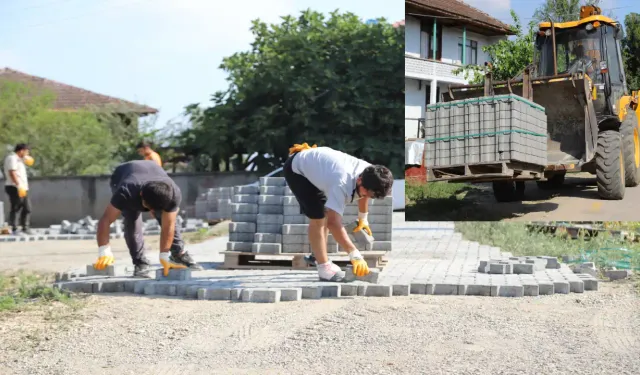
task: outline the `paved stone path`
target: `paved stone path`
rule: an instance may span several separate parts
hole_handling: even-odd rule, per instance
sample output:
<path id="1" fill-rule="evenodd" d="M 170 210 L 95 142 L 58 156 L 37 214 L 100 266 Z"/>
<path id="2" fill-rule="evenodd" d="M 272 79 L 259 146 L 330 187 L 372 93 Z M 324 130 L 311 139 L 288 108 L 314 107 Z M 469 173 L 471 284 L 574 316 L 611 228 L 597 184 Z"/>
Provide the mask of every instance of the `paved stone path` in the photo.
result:
<path id="1" fill-rule="evenodd" d="M 581 293 L 585 290 L 597 290 L 597 281 L 591 277 L 575 275 L 565 264 L 555 268 L 549 268 L 529 274 L 487 274 L 478 272 L 479 261 L 493 259 L 508 260 L 511 254 L 501 252 L 499 248 L 464 240 L 460 234 L 454 232 L 454 222 L 405 222 L 402 213 L 395 213 L 393 227 L 394 250 L 388 254 L 389 263 L 381 273 L 377 284 L 370 284 L 358 281 L 346 284 L 318 282 L 316 271 L 269 270 L 216 270 L 223 257 L 219 252 L 224 250 L 225 237 L 189 247 L 189 251 L 208 269 L 192 273 L 192 279 L 183 281 L 162 281 L 127 278 L 107 278 L 103 277 L 81 278 L 61 284 L 66 289 L 85 292 L 131 292 L 140 294 L 182 296 L 203 299 L 239 300 L 250 302 L 273 302 L 348 296 L 374 296 L 387 297 L 412 294 L 473 295 L 516 297 L 575 292 Z"/>

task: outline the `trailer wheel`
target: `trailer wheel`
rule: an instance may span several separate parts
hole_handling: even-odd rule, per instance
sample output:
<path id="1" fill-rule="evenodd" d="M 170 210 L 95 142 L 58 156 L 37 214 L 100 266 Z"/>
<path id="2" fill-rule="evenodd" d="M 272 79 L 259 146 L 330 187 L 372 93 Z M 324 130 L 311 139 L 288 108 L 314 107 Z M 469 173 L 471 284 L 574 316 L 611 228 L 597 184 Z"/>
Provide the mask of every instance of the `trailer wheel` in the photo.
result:
<path id="1" fill-rule="evenodd" d="M 619 200 L 623 199 L 625 192 L 625 168 L 622 148 L 622 138 L 620 132 L 613 130 L 607 130 L 599 132 L 598 137 L 596 155 L 596 180 L 599 194 L 601 198 L 611 200 Z"/>
<path id="2" fill-rule="evenodd" d="M 640 184 L 640 136 L 638 120 L 636 113 L 630 109 L 622 122 L 620 131 L 622 137 L 625 172 L 625 183 L 626 187 L 634 187 Z"/>
<path id="3" fill-rule="evenodd" d="M 525 185 L 524 181 L 495 181 L 492 183 L 493 187 L 493 191 L 495 199 L 499 202 L 511 202 L 522 201 L 524 198 Z"/>
<path id="4" fill-rule="evenodd" d="M 566 173 L 558 173 L 553 175 L 545 181 L 536 181 L 537 186 L 541 190 L 552 190 L 560 188 L 563 184 L 565 179 Z"/>

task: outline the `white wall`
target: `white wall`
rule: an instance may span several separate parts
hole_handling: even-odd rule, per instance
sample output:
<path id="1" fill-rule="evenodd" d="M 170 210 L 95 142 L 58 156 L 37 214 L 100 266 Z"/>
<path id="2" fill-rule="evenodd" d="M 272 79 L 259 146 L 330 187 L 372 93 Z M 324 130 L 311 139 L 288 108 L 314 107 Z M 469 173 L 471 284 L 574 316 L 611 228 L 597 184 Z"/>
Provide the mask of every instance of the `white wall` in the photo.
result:
<path id="1" fill-rule="evenodd" d="M 418 80 L 412 79 L 405 79 L 405 118 L 412 118 L 412 119 L 425 117 L 424 116 L 426 101 L 426 85 L 424 81 L 422 84 L 421 90 L 418 90 Z M 417 120 L 405 120 L 405 138 L 415 138 L 417 135 L 417 128 L 418 124 Z"/>

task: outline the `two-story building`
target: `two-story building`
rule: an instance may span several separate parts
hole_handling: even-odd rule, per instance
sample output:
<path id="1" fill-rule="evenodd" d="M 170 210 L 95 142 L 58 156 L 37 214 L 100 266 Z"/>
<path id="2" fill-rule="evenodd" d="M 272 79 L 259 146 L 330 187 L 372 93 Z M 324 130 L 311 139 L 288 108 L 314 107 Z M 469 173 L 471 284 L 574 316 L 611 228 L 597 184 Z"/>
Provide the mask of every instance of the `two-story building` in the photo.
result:
<path id="1" fill-rule="evenodd" d="M 466 79 L 464 73 L 454 74 L 455 70 L 467 64 L 482 65 L 489 60 L 489 56 L 483 51 L 483 47 L 497 42 L 514 34 L 510 26 L 467 4 L 460 0 L 405 0 L 405 119 L 406 165 L 421 165 L 423 142 L 413 140 L 422 136 L 419 130 L 420 124 L 424 122 L 426 105 L 441 101 L 442 95 L 447 93 L 449 84 L 468 84 L 471 76 Z"/>

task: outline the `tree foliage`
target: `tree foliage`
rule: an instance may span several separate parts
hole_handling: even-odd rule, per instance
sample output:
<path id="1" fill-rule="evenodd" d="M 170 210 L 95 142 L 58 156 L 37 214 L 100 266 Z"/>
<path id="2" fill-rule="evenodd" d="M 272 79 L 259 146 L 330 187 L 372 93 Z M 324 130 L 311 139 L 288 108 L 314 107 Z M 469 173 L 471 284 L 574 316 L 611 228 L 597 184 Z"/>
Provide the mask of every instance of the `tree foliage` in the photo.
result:
<path id="1" fill-rule="evenodd" d="M 12 150 L 15 144 L 25 142 L 30 144 L 36 162 L 29 172 L 38 175 L 87 175 L 107 173 L 121 160 L 117 157 L 118 148 L 122 139 L 134 133 L 121 117 L 107 113 L 99 113 L 89 110 L 73 112 L 53 110 L 55 94 L 35 89 L 29 85 L 0 79 L 0 145 L 7 145 L 7 151 Z M 6 153 L 3 149 L 0 157 L 4 157 Z"/>
<path id="2" fill-rule="evenodd" d="M 287 16 L 282 18 L 282 23 L 270 25 L 255 19 L 251 29 L 255 38 L 250 50 L 234 54 L 224 59 L 220 67 L 228 73 L 229 89 L 212 95 L 212 106 L 206 109 L 193 104 L 185 109 L 193 126 L 178 137 L 186 153 L 197 156 L 194 164 L 198 170 L 214 170 L 234 163 L 241 169 L 248 163 L 241 155 L 258 153 L 253 161 L 263 172 L 281 165 L 288 155 L 288 148 L 295 143 L 307 142 L 332 147 L 373 162 L 387 165 L 397 174 L 401 173 L 404 155 L 397 142 L 402 129 L 404 67 L 403 63 L 404 27 L 395 28 L 381 18 L 378 23 L 364 24 L 355 14 L 334 12 L 327 18 L 320 13 L 306 9 L 299 17 Z"/>
<path id="3" fill-rule="evenodd" d="M 636 13 L 630 13 L 625 16 L 625 29 L 626 27 L 625 37 L 622 43 L 626 77 L 628 86 L 630 90 L 640 90 L 640 14 Z"/>
<path id="4" fill-rule="evenodd" d="M 543 22 L 552 21 L 557 23 L 562 22 L 574 21 L 580 19 L 580 7 L 586 5 L 591 5 L 600 6 L 601 0 L 546 0 L 543 4 L 538 7 L 534 13 L 533 17 L 538 22 Z M 612 12 L 604 12 L 607 16 L 611 17 L 613 16 Z"/>
<path id="5" fill-rule="evenodd" d="M 512 79 L 522 72 L 524 68 L 532 63 L 534 43 L 533 29 L 534 23 L 529 23 L 527 32 L 525 33 L 522 27 L 520 19 L 515 12 L 511 9 L 511 15 L 513 19 L 512 31 L 516 34 L 514 38 L 501 40 L 496 43 L 482 47 L 483 51 L 487 53 L 492 64 L 492 68 L 493 78 L 498 81 L 503 80 Z M 472 83 L 480 84 L 483 80 L 484 68 L 474 65 L 468 65 L 455 71 L 456 74 L 464 72 L 465 79 L 470 79 Z"/>

